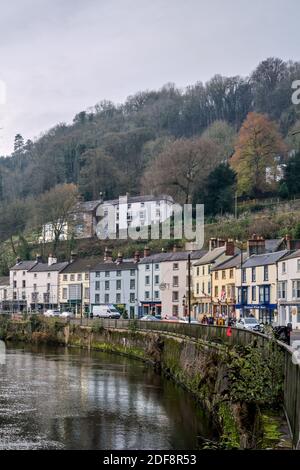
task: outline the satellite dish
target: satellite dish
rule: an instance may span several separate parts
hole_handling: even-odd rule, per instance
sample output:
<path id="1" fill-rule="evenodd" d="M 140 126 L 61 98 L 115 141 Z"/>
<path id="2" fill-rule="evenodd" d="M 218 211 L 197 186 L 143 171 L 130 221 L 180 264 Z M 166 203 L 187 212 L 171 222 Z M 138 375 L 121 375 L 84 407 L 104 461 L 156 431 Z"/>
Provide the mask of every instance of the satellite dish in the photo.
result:
<path id="1" fill-rule="evenodd" d="M 166 283 L 162 283 L 159 285 L 159 289 L 162 291 L 164 291 L 165 290 L 167 286 Z"/>

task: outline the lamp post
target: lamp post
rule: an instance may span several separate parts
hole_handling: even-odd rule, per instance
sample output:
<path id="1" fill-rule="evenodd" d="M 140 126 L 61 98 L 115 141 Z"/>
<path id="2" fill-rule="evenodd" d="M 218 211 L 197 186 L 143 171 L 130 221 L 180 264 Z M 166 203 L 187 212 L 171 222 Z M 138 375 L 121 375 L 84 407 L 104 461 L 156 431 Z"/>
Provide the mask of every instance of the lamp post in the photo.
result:
<path id="1" fill-rule="evenodd" d="M 243 319 L 244 314 L 243 299 L 243 260 L 243 252 L 242 250 L 243 244 L 237 240 L 236 240 L 235 244 L 240 253 L 240 271 L 241 275 L 240 292 L 241 315 L 240 315 Z"/>
<path id="2" fill-rule="evenodd" d="M 182 304 L 184 312 L 184 317 L 186 317 L 186 297 L 184 294 Z"/>

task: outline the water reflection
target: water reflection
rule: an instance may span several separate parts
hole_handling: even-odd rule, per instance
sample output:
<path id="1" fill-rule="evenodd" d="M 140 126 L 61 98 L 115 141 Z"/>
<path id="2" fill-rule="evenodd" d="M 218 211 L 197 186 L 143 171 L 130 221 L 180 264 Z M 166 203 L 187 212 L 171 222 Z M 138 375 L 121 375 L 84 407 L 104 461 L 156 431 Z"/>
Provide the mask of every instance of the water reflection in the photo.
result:
<path id="1" fill-rule="evenodd" d="M 98 352 L 27 346 L 18 347 L 14 346 L 7 349 L 6 363 L 0 366 L 0 449 L 27 449 L 52 448 L 81 449 L 194 449 L 199 447 L 198 435 L 210 439 L 212 435 L 211 426 L 208 417 L 185 392 L 171 382 L 154 373 L 152 369 L 140 362 L 121 357 Z"/>

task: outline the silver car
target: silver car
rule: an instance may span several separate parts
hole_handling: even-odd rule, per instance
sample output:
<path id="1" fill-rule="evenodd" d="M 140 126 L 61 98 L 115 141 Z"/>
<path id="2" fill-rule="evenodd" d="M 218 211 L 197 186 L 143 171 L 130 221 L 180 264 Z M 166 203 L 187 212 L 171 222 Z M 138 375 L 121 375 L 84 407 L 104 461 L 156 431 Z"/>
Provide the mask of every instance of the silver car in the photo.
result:
<path id="1" fill-rule="evenodd" d="M 251 317 L 245 317 L 247 318 L 242 318 L 236 322 L 236 327 L 255 331 L 260 331 L 260 324 L 255 318 Z"/>

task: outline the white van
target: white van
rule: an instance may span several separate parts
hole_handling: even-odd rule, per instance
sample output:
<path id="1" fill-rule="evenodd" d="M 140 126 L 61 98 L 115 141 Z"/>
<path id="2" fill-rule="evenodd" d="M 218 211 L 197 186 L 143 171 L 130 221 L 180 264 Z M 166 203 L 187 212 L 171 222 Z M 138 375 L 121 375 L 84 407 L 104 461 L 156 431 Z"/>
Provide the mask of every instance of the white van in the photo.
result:
<path id="1" fill-rule="evenodd" d="M 119 319 L 121 315 L 120 314 L 119 312 L 113 305 L 109 304 L 107 304 L 102 305 L 94 305 L 92 309 L 93 317 L 104 318 L 110 318 Z"/>

